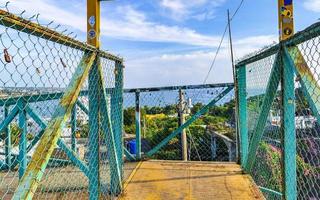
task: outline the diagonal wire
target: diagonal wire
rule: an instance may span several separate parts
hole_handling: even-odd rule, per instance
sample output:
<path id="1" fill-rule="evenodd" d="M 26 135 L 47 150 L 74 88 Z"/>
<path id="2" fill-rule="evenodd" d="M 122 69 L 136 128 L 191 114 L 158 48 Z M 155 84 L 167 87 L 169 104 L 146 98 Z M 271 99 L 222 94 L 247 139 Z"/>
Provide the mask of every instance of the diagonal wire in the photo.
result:
<path id="1" fill-rule="evenodd" d="M 226 24 L 225 27 L 224 31 L 222 36 L 218 47 L 216 51 L 215 55 L 208 71 L 205 77 L 203 84 L 205 84 L 207 81 L 212 70 L 214 65 L 215 65 L 216 59 L 219 53 L 223 42 L 228 28 L 228 24 Z M 244 0 L 241 0 L 241 1 L 238 6 L 234 13 L 233 14 L 230 20 L 231 22 L 237 14 L 238 12 L 242 6 L 244 2 Z"/>

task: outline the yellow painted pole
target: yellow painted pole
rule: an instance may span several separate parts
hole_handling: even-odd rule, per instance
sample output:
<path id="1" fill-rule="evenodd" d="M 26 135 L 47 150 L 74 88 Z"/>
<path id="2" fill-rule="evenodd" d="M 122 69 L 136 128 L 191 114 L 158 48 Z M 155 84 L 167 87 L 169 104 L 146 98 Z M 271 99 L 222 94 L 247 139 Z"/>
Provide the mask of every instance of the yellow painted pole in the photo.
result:
<path id="1" fill-rule="evenodd" d="M 88 145 L 89 153 L 89 159 L 88 166 L 90 173 L 89 178 L 89 200 L 95 200 L 100 199 L 100 161 L 99 157 L 100 141 L 100 117 L 99 113 L 100 109 L 100 92 L 101 83 L 99 80 L 99 56 L 97 56 L 96 60 L 89 73 L 88 87 L 89 91 L 88 97 L 89 99 L 89 147 Z M 87 43 L 99 49 L 100 45 L 100 0 L 87 0 Z"/>
<path id="2" fill-rule="evenodd" d="M 98 0 L 87 0 L 87 43 L 95 47 L 99 48 L 100 46 L 100 1 Z"/>
<path id="3" fill-rule="evenodd" d="M 280 41 L 285 40 L 293 36 L 294 32 L 294 27 L 293 8 L 293 0 L 278 0 L 278 4 L 279 28 L 279 39 Z"/>
<path id="4" fill-rule="evenodd" d="M 285 48 L 281 46 L 279 54 L 280 54 L 281 75 L 282 105 L 282 147 L 283 145 L 282 154 L 282 163 L 283 185 L 283 199 L 289 200 L 293 200 L 297 199 L 297 177 L 296 170 L 297 172 L 296 159 L 296 144 L 295 121 L 295 91 L 294 72 L 294 68 L 289 65 L 288 59 L 284 56 Z M 282 41 L 287 39 L 293 36 L 294 32 L 293 4 L 293 0 L 278 0 L 279 26 L 279 40 Z"/>

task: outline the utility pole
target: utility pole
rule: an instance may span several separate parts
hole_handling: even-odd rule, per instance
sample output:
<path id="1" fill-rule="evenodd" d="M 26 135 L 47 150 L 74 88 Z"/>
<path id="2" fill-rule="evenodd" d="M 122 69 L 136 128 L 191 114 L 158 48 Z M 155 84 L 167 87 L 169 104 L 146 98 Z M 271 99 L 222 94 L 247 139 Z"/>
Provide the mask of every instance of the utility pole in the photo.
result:
<path id="1" fill-rule="evenodd" d="M 179 89 L 179 114 L 178 112 L 179 118 L 179 126 L 180 126 L 185 123 L 185 118 L 186 104 L 184 91 L 181 89 Z M 188 160 L 187 145 L 187 138 L 185 129 L 183 129 L 181 133 L 181 145 L 182 159 L 183 161 L 187 161 Z"/>
<path id="2" fill-rule="evenodd" d="M 238 120 L 238 111 L 239 113 L 238 106 L 239 106 L 238 101 L 238 88 L 237 83 L 238 83 L 236 75 L 236 71 L 234 61 L 234 56 L 232 39 L 231 22 L 230 13 L 228 8 L 227 12 L 228 26 L 229 36 L 230 52 L 232 68 L 233 75 L 233 79 L 235 86 L 234 85 L 235 95 L 235 121 Z M 235 123 L 236 128 L 235 135 L 236 143 L 237 147 L 236 156 L 237 161 L 240 162 L 239 157 L 240 148 L 239 141 L 240 131 L 239 133 L 238 123 Z"/>

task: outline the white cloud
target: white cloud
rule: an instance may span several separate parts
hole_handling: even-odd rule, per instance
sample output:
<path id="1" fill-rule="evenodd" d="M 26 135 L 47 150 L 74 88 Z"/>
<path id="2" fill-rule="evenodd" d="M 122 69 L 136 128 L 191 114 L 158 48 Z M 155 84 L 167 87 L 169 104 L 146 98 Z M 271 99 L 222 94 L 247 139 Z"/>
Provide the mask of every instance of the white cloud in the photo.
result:
<path id="1" fill-rule="evenodd" d="M 165 42 L 169 42 L 185 44 L 194 45 L 206 46 L 211 47 L 218 45 L 219 38 L 217 37 L 208 36 L 197 33 L 196 31 L 188 28 L 176 26 L 169 26 L 158 23 L 148 21 L 145 16 L 141 13 L 128 6 L 117 8 L 122 11 L 119 13 L 124 13 L 124 18 L 128 20 L 114 20 L 102 19 L 102 23 L 107 25 L 102 27 L 102 34 L 107 34 L 105 35 L 130 40 L 142 41 Z"/>
<path id="2" fill-rule="evenodd" d="M 130 60 L 126 63 L 125 78 L 125 83 L 126 87 L 131 87 L 188 84 L 199 84 L 203 81 L 214 56 L 214 51 L 201 51 L 197 50 L 192 52 L 178 54 L 172 53 L 169 54 L 159 53 L 159 56 L 145 55 L 139 59 Z M 156 22 L 148 21 L 147 16 L 130 6 L 123 6 L 114 10 L 113 17 L 102 18 L 102 34 L 110 38 L 117 38 L 138 41 L 147 41 L 168 42 L 186 44 L 197 46 L 210 47 L 216 48 L 221 37 L 206 36 L 188 28 L 176 26 L 169 26 Z M 53 20 L 57 23 L 70 26 L 85 33 L 86 29 L 86 22 L 85 10 L 79 10 L 72 7 L 72 12 L 56 5 L 53 0 L 25 0 L 12 2 L 10 7 L 16 10 L 27 10 L 28 13 L 41 13 L 40 19 L 44 19 L 49 21 Z M 224 43 L 208 82 L 227 82 L 232 81 L 232 75 L 228 45 Z M 246 54 L 258 49 L 265 45 L 277 40 L 276 36 L 265 35 L 234 40 L 235 55 L 237 60 Z M 2 4 L 7 0 L 0 0 Z M 136 52 L 138 58 L 140 52 Z M 81 5 L 76 7 L 81 9 Z"/>
<path id="3" fill-rule="evenodd" d="M 146 16 L 142 13 L 129 6 L 125 6 L 116 8 L 117 12 L 115 17 L 103 17 L 101 20 L 101 34 L 108 37 L 136 41 L 168 42 L 211 47 L 217 46 L 219 41 L 219 37 L 207 36 L 199 33 L 192 29 L 178 26 L 169 26 L 156 22 L 152 22 L 147 20 Z M 85 11 L 74 10 L 73 12 L 68 11 L 64 8 L 58 6 L 51 0 L 25 0 L 23 1 L 15 1 L 10 4 L 10 8 L 17 10 L 26 10 L 30 13 L 40 13 L 40 19 L 48 20 L 49 21 L 53 20 L 57 23 L 69 26 L 86 33 L 86 20 Z M 4 2 L 7 0 L 0 0 L 0 2 Z"/>
<path id="4" fill-rule="evenodd" d="M 320 12 L 320 0 L 306 0 L 303 5 L 304 5 L 305 8 L 312 11 L 316 12 Z"/>
<path id="5" fill-rule="evenodd" d="M 194 51 L 182 54 L 162 54 L 158 56 L 144 56 L 126 63 L 125 78 L 126 78 L 125 87 L 140 87 L 153 86 L 174 85 L 197 84 L 202 84 L 210 66 L 215 53 L 214 51 Z M 230 51 L 226 44 L 221 50 L 211 73 L 208 79 L 207 83 L 233 82 L 230 58 Z M 256 36 L 239 39 L 234 41 L 235 55 L 235 59 L 239 59 L 248 54 L 260 49 L 264 46 L 272 43 L 277 40 L 277 36 L 273 35 L 266 35 L 262 36 Z"/>
<path id="6" fill-rule="evenodd" d="M 215 8 L 225 2 L 225 0 L 187 0 L 189 1 L 181 0 L 161 0 L 159 3 L 162 7 L 168 11 L 170 11 L 165 13 L 165 14 L 173 19 L 178 20 L 182 20 L 190 18 L 196 19 L 200 21 L 204 20 L 205 19 L 209 19 L 213 17 L 214 9 Z"/>

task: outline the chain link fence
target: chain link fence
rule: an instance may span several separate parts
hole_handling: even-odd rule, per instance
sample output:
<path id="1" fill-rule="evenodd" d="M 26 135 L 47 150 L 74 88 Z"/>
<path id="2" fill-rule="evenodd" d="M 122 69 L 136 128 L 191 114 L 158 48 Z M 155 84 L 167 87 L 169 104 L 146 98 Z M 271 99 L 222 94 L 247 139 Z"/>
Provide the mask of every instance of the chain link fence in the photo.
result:
<path id="1" fill-rule="evenodd" d="M 220 97 L 220 96 L 229 86 L 233 87 L 231 84 L 187 86 L 156 88 L 149 88 L 131 89 L 125 90 L 124 97 L 124 119 L 125 145 L 132 154 L 139 154 L 137 146 L 141 143 L 141 152 L 143 156 L 154 159 L 167 160 L 213 161 L 235 161 L 236 157 L 235 119 L 234 116 L 234 96 L 232 91 Z M 188 126 L 182 131 L 170 138 L 168 142 L 151 156 L 147 154 L 172 133 L 177 130 L 179 126 L 193 117 L 209 103 L 216 98 L 218 103 L 210 107 Z M 183 158 L 182 151 L 186 151 L 186 158 Z M 141 138 L 141 142 L 136 137 L 138 132 Z M 183 134 L 187 135 L 185 141 L 183 141 Z"/>
<path id="2" fill-rule="evenodd" d="M 242 166 L 254 179 L 267 199 L 279 199 L 293 197 L 297 199 L 320 199 L 320 182 L 319 153 L 320 149 L 319 136 L 319 112 L 320 106 L 318 98 L 320 94 L 319 79 L 320 68 L 319 63 L 320 55 L 318 49 L 320 34 L 320 24 L 317 23 L 296 34 L 292 38 L 267 48 L 237 63 L 237 83 L 239 87 L 239 111 L 241 147 Z"/>
<path id="3" fill-rule="evenodd" d="M 267 94 L 268 86 L 272 84 L 279 84 L 280 74 L 277 74 L 277 81 L 271 79 L 272 83 L 269 83 L 265 80 L 270 80 L 273 68 L 277 65 L 276 55 L 275 54 L 255 62 L 251 63 L 246 66 L 247 92 L 247 114 L 248 119 L 247 121 L 249 142 L 251 141 L 257 130 L 258 126 L 262 126 L 258 123 L 261 112 L 268 112 L 268 117 L 263 130 L 263 136 L 259 144 L 259 148 L 256 154 L 256 158 L 252 169 L 251 174 L 257 184 L 261 187 L 271 189 L 280 193 L 282 193 L 282 175 L 281 171 L 282 161 L 280 157 L 281 149 L 281 99 L 280 84 L 275 92 L 276 94 L 274 99 L 268 100 L 268 102 L 264 101 Z M 270 110 L 266 111 L 263 107 L 264 104 L 271 104 Z M 265 196 L 268 197 L 275 195 L 264 192 Z"/>
<path id="4" fill-rule="evenodd" d="M 123 70 L 122 59 L 105 52 L 96 49 L 72 38 L 72 33 L 68 34 L 58 26 L 54 27 L 52 23 L 46 24 L 41 24 L 37 15 L 26 19 L 22 17 L 26 13 L 12 15 L 6 5 L 0 12 L 0 111 L 0 138 L 0 199 L 9 199 L 13 197 L 21 198 L 27 196 L 36 199 L 86 199 L 90 197 L 97 197 L 108 199 L 120 193 L 123 181 L 132 169 L 134 164 L 128 164 L 125 168 L 122 157 L 122 104 Z M 31 188 L 25 186 L 32 183 Z"/>

